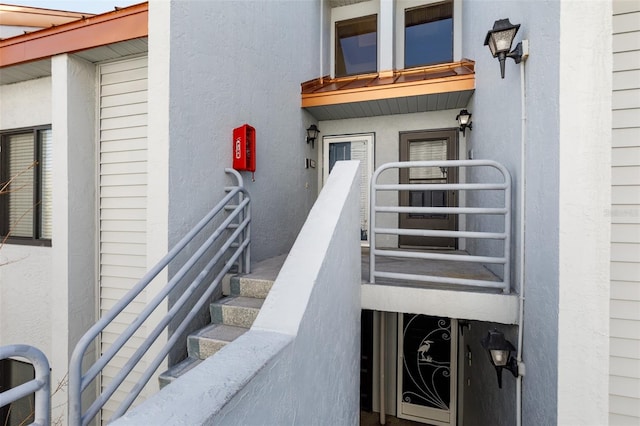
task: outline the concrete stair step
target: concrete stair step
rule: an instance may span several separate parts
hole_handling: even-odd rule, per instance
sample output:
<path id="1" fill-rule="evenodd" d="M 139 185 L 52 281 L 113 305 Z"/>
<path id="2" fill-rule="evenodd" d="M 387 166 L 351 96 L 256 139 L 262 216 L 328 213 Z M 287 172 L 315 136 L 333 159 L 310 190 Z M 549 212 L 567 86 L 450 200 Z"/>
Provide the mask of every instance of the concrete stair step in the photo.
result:
<path id="1" fill-rule="evenodd" d="M 222 324 L 240 327 L 250 328 L 258 314 L 263 303 L 264 299 L 246 297 L 242 296 L 229 296 L 221 299 L 215 302 L 210 305 L 211 321 L 214 324 Z"/>
<path id="2" fill-rule="evenodd" d="M 164 387 L 172 382 L 180 376 L 193 368 L 198 365 L 203 361 L 196 358 L 188 357 L 179 363 L 170 368 L 166 371 L 159 375 L 159 380 L 160 388 Z"/>
<path id="3" fill-rule="evenodd" d="M 243 327 L 239 327 L 221 324 L 212 324 L 188 336 L 187 342 L 188 356 L 194 358 L 205 359 L 218 351 L 223 347 L 245 333 L 248 329 Z"/>
<path id="4" fill-rule="evenodd" d="M 229 274 L 223 279 L 223 294 L 230 295 L 210 304 L 211 324 L 188 336 L 187 343 L 188 357 L 159 376 L 160 388 L 164 387 L 199 364 L 208 357 L 213 355 L 223 347 L 245 333 L 252 325 L 260 310 L 287 255 L 282 255 L 258 263 L 252 268 L 253 272 L 242 276 L 236 276 Z"/>
<path id="5" fill-rule="evenodd" d="M 239 296 L 264 299 L 266 298 L 274 282 L 273 280 L 260 278 L 253 278 L 246 276 L 235 276 L 231 278 L 230 285 L 230 294 L 233 296 Z"/>
<path id="6" fill-rule="evenodd" d="M 286 258 L 286 254 L 264 260 L 252 266 L 252 271 L 250 274 L 234 276 L 230 278 L 230 290 L 228 294 L 238 296 L 258 298 L 265 298 L 272 286 Z"/>

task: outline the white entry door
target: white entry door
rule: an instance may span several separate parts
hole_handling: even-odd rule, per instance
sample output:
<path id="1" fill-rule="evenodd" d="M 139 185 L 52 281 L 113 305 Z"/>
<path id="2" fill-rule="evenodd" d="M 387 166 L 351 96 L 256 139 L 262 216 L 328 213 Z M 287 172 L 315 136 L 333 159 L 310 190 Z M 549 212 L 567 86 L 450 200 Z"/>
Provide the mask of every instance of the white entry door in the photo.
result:
<path id="1" fill-rule="evenodd" d="M 329 174 L 337 161 L 348 160 L 360 160 L 360 166 L 361 184 L 360 207 L 360 216 L 361 230 L 360 235 L 362 243 L 366 244 L 369 240 L 369 228 L 368 224 L 369 216 L 369 185 L 371 176 L 373 172 L 373 134 L 361 134 L 363 135 L 333 136 L 323 138 L 323 182 L 326 182 Z"/>
<path id="2" fill-rule="evenodd" d="M 400 314 L 398 324 L 398 361 L 397 416 L 434 425 L 456 425 L 457 378 L 457 320 L 453 319 L 414 314 Z"/>

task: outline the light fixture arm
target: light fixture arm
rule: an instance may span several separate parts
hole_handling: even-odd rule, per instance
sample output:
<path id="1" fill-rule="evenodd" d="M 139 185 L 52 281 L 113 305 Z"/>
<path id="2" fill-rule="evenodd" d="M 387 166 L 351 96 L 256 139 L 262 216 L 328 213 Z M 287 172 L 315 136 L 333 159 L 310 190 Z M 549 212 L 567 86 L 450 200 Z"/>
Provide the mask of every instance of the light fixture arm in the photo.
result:
<path id="1" fill-rule="evenodd" d="M 514 59 L 515 63 L 518 64 L 522 61 L 523 57 L 523 46 L 522 42 L 519 42 L 516 46 L 507 56 L 513 59 Z"/>
<path id="2" fill-rule="evenodd" d="M 512 58 L 517 65 L 522 61 L 523 55 L 523 51 L 522 42 L 519 42 L 513 50 L 509 53 L 501 52 L 497 54 L 500 64 L 501 78 L 504 79 L 505 73 L 505 63 L 507 57 Z"/>
<path id="3" fill-rule="evenodd" d="M 511 372 L 513 376 L 517 378 L 520 374 L 519 375 L 519 370 L 518 363 L 516 358 L 510 355 L 507 364 L 503 366 L 495 366 L 497 377 L 498 383 L 500 390 L 502 387 L 502 370 L 505 369 Z"/>

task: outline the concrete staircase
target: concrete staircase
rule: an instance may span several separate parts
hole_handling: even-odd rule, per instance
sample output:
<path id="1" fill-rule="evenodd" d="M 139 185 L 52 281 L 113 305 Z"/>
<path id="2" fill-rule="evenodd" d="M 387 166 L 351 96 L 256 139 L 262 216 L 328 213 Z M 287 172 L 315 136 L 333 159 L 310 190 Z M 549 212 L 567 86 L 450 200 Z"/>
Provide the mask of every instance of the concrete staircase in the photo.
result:
<path id="1" fill-rule="evenodd" d="M 187 343 L 188 357 L 159 376 L 160 386 L 162 388 L 206 359 L 243 334 L 251 327 L 286 257 L 285 255 L 266 260 L 256 265 L 251 274 L 231 277 L 228 288 L 223 288 L 223 294 L 228 295 L 210 305 L 211 324 L 188 336 Z"/>

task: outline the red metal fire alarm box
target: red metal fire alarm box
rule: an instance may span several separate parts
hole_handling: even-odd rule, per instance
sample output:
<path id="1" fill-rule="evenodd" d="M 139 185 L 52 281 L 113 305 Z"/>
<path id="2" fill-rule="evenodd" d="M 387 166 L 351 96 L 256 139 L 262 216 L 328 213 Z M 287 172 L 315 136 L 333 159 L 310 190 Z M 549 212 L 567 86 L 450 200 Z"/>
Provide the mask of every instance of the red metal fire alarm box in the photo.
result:
<path id="1" fill-rule="evenodd" d="M 246 171 L 255 172 L 256 168 L 255 141 L 255 130 L 252 126 L 245 124 L 233 130 L 233 169 L 240 171 Z"/>

